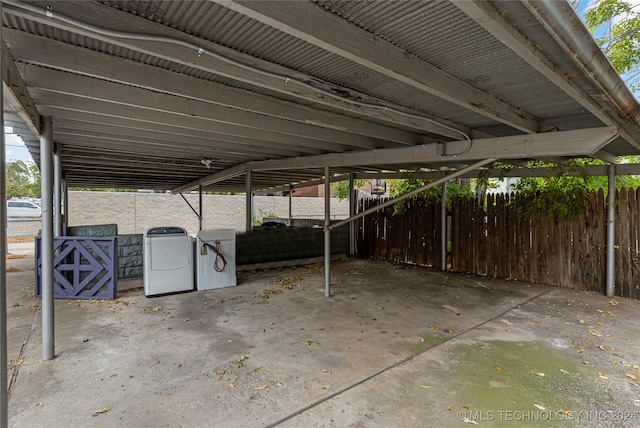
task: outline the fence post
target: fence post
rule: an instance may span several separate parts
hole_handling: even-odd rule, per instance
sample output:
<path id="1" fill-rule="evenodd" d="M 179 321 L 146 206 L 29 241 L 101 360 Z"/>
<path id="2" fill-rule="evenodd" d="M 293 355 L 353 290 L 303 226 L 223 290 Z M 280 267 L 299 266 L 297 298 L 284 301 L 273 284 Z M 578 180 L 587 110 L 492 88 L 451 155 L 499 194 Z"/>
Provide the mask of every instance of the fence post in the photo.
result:
<path id="1" fill-rule="evenodd" d="M 607 207 L 607 245 L 606 272 L 606 295 L 609 297 L 613 297 L 615 293 L 615 214 L 616 192 L 615 179 L 616 177 L 615 164 L 608 165 L 608 184 Z"/>
<path id="2" fill-rule="evenodd" d="M 331 256 L 330 224 L 330 168 L 325 165 L 324 172 L 324 201 L 325 203 L 324 208 L 325 212 L 324 225 L 324 266 L 325 288 L 324 297 L 327 298 L 331 296 L 330 291 L 330 280 L 331 276 L 330 272 L 331 266 Z"/>
<path id="3" fill-rule="evenodd" d="M 446 272 L 447 268 L 447 210 L 446 206 L 447 192 L 447 183 L 446 181 L 442 183 L 441 213 L 441 270 Z"/>

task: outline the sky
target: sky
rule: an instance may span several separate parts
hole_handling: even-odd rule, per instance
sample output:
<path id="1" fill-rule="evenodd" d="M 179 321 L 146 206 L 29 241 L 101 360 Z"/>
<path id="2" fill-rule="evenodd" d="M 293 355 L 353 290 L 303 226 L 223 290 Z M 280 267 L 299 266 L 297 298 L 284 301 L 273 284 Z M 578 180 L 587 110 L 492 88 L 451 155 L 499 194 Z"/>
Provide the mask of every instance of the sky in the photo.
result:
<path id="1" fill-rule="evenodd" d="M 8 163 L 20 160 L 24 162 L 32 160 L 32 158 L 29 152 L 24 143 L 20 137 L 12 133 L 12 128 L 8 127 L 5 127 L 5 142 L 6 162 Z"/>

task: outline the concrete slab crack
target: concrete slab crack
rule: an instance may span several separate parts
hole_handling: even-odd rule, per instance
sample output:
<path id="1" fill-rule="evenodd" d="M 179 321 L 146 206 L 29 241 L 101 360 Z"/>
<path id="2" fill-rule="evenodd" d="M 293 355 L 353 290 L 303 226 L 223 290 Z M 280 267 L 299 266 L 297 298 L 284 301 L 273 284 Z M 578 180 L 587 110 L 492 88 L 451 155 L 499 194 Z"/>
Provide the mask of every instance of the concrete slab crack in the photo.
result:
<path id="1" fill-rule="evenodd" d="M 36 327 L 37 320 L 40 313 L 40 308 L 35 313 L 33 319 L 31 327 L 30 327 L 27 335 L 20 347 L 18 359 L 22 359 L 24 355 L 26 346 L 28 345 L 31 336 Z M 14 368 L 10 378 L 8 387 L 7 396 L 8 401 L 10 400 L 13 387 L 16 384 L 20 369 L 23 364 L 17 364 Z"/>
<path id="2" fill-rule="evenodd" d="M 416 355 L 411 355 L 366 377 L 343 388 L 292 413 L 273 423 L 266 425 L 267 428 L 271 428 L 280 425 L 329 400 L 355 388 L 380 375 L 413 360 L 416 356 L 437 348 L 465 334 L 494 321 L 504 316 L 510 312 L 523 306 L 537 299 L 554 290 L 554 288 L 550 288 L 539 293 L 520 303 L 514 305 L 501 313 L 474 325 L 451 336 L 442 342 L 426 349 L 422 352 Z"/>

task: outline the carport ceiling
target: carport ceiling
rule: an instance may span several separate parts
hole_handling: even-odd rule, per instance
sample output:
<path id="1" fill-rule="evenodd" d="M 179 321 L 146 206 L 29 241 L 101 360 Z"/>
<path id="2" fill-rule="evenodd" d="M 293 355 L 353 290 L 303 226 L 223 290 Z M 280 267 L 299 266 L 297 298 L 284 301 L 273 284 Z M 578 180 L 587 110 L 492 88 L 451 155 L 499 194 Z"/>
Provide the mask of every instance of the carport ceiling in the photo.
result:
<path id="1" fill-rule="evenodd" d="M 607 61 L 568 3 L 532 1 L 367 1 L 4 1 L 3 6 L 3 69 L 6 123 L 24 138 L 37 163 L 39 159 L 40 115 L 52 117 L 54 142 L 59 146 L 69 186 L 190 190 L 202 185 L 206 190 L 245 191 L 245 171 L 250 168 L 254 190 L 319 178 L 327 165 L 335 172 L 457 167 L 488 157 L 505 161 L 590 156 L 612 159 L 614 155 L 637 154 L 640 139 L 639 104 Z"/>

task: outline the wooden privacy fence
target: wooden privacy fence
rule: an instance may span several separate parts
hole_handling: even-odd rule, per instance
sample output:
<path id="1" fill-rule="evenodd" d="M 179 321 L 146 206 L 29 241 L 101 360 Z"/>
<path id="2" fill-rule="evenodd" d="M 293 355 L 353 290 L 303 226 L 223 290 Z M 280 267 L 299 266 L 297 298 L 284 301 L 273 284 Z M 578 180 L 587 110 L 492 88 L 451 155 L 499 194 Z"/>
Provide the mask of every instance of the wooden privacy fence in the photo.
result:
<path id="1" fill-rule="evenodd" d="M 606 208 L 604 192 L 600 191 L 588 195 L 585 201 L 585 210 L 575 221 L 561 220 L 543 214 L 540 218 L 526 220 L 517 214 L 511 194 L 488 195 L 486 210 L 475 200 L 462 198 L 453 201 L 448 220 L 449 253 L 449 269 L 473 274 L 605 293 L 606 243 Z M 430 266 L 436 268 L 441 267 L 440 204 L 417 201 L 401 215 L 393 215 L 393 206 L 361 219 L 358 240 L 359 254 L 365 257 Z M 622 189 L 617 192 L 616 216 L 615 275 L 616 295 L 640 299 L 640 189 Z M 377 200 L 361 201 L 360 210 L 376 205 Z"/>
<path id="2" fill-rule="evenodd" d="M 441 268 L 441 210 L 438 204 L 427 204 L 419 200 L 401 215 L 393 215 L 394 206 L 386 207 L 359 220 L 360 231 L 357 246 L 359 255 L 364 257 L 436 267 Z M 359 211 L 365 210 L 376 205 L 385 199 L 362 199 L 359 204 Z"/>

